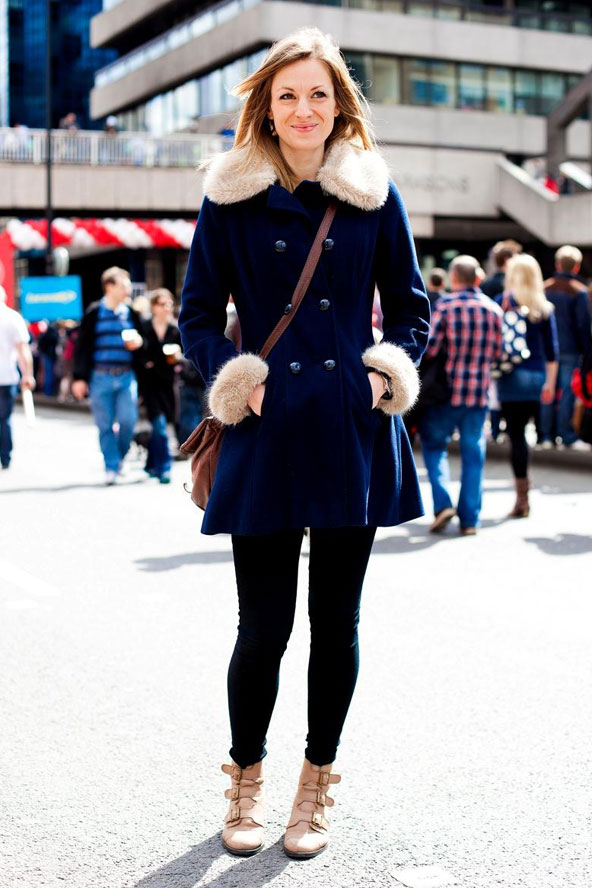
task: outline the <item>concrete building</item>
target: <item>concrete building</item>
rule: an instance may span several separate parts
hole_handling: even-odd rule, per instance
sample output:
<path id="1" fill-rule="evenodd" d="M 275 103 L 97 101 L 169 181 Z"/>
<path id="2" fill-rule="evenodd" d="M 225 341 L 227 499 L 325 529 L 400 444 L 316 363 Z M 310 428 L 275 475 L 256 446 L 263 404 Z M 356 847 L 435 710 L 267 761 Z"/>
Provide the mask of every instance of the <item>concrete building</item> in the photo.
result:
<path id="1" fill-rule="evenodd" d="M 180 130 L 215 132 L 231 125 L 238 105 L 229 90 L 249 71 L 257 66 L 268 44 L 294 29 L 313 24 L 335 36 L 373 107 L 375 129 L 395 178 L 406 200 L 420 251 L 440 262 L 457 246 L 480 253 L 496 238 L 511 235 L 535 243 L 543 236 L 531 223 L 532 205 L 521 214 L 520 183 L 514 167 L 504 167 L 503 161 L 518 163 L 546 154 L 546 117 L 592 67 L 592 5 L 544 0 L 492 0 L 478 4 L 440 0 L 327 0 L 326 4 L 287 0 L 228 0 L 215 4 L 168 0 L 104 0 L 104 10 L 91 21 L 91 44 L 119 50 L 119 60 L 97 72 L 91 98 L 91 113 L 98 118 L 113 112 L 127 128 L 161 135 Z M 590 124 L 576 119 L 567 133 L 567 158 L 587 169 L 590 156 Z M 512 219 L 503 205 L 508 191 L 502 183 L 509 176 Z"/>

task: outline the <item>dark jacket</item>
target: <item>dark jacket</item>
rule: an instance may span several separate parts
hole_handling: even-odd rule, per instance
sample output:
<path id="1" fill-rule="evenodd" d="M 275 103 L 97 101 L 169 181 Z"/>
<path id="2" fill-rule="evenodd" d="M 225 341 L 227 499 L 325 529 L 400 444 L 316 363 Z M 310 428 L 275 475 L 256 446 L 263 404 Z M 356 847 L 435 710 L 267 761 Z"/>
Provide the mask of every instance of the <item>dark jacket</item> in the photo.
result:
<path id="1" fill-rule="evenodd" d="M 502 270 L 496 272 L 492 275 L 483 281 L 480 288 L 483 293 L 492 298 L 503 292 L 505 284 L 505 272 Z"/>
<path id="2" fill-rule="evenodd" d="M 90 304 L 83 317 L 77 334 L 73 370 L 73 379 L 89 381 L 93 370 L 95 343 L 95 333 L 100 301 Z M 141 374 L 143 363 L 143 347 L 132 352 L 132 366 L 137 376 Z M 138 332 L 143 336 L 142 321 L 140 315 L 130 308 L 130 319 Z"/>
<path id="3" fill-rule="evenodd" d="M 559 353 L 561 357 L 572 357 L 586 354 L 592 349 L 591 320 L 586 289 L 578 277 L 572 274 L 557 272 L 554 277 L 545 282 L 545 292 L 548 299 L 555 307 L 555 313 L 559 344 Z"/>
<path id="4" fill-rule="evenodd" d="M 159 339 L 151 321 L 143 323 L 142 334 L 144 339 L 143 364 L 140 379 L 140 386 L 149 420 L 153 420 L 157 416 L 163 414 L 168 422 L 175 422 L 177 417 L 177 401 L 175 387 L 175 366 L 168 363 L 163 351 L 163 345 L 174 344 L 181 345 L 181 339 L 178 327 L 174 324 L 168 324 L 163 340 Z"/>
<path id="5" fill-rule="evenodd" d="M 212 493 L 202 524 L 202 533 L 258 534 L 289 528 L 399 524 L 423 514 L 413 456 L 400 416 L 394 414 L 406 384 L 417 393 L 417 374 L 412 362 L 418 363 L 429 336 L 429 309 L 404 206 L 380 156 L 340 142 L 329 150 L 317 182 L 302 182 L 293 194 L 276 183 L 274 169 L 264 160 L 240 176 L 236 151 L 218 157 L 206 176 L 204 199 L 189 259 L 179 323 L 186 355 L 195 362 L 210 389 L 210 410 L 227 425 Z M 256 354 L 288 306 L 330 195 L 338 199 L 338 210 L 313 279 L 299 311 L 265 363 Z M 397 397 L 373 410 L 368 365 L 389 373 Z M 237 357 L 234 345 L 224 337 L 229 292 L 233 295 L 241 325 L 243 354 Z M 373 347 L 372 306 L 376 284 L 380 292 L 384 319 L 384 342 Z M 266 384 L 261 417 L 250 412 L 246 401 L 258 381 Z"/>

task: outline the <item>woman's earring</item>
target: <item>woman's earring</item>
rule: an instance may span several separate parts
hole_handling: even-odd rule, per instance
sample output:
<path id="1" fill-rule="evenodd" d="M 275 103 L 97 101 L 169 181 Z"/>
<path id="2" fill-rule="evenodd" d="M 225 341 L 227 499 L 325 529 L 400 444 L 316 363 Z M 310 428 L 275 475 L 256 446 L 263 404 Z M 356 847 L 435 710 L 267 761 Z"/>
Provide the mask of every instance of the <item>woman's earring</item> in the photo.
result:
<path id="1" fill-rule="evenodd" d="M 272 118 L 268 118 L 269 122 L 269 126 L 270 132 L 272 137 L 276 136 L 277 134 L 274 124 L 274 122 Z"/>

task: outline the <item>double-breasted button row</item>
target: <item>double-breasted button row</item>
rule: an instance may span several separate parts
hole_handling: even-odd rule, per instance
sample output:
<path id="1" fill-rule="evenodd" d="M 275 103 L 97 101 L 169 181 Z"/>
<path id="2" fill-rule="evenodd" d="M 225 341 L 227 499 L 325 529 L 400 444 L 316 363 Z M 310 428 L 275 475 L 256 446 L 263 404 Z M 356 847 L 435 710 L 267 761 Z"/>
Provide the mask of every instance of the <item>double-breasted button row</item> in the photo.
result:
<path id="1" fill-rule="evenodd" d="M 285 240 L 279 239 L 274 243 L 274 249 L 278 252 L 285 252 L 287 248 L 287 244 Z M 333 249 L 334 245 L 334 240 L 330 238 L 326 238 L 323 242 L 323 248 L 325 251 L 329 251 Z"/>
<path id="2" fill-rule="evenodd" d="M 289 368 L 292 373 L 296 375 L 300 373 L 302 369 L 302 364 L 296 361 L 289 364 Z M 323 362 L 323 368 L 328 371 L 334 370 L 336 366 L 336 361 L 332 359 L 329 359 Z"/>

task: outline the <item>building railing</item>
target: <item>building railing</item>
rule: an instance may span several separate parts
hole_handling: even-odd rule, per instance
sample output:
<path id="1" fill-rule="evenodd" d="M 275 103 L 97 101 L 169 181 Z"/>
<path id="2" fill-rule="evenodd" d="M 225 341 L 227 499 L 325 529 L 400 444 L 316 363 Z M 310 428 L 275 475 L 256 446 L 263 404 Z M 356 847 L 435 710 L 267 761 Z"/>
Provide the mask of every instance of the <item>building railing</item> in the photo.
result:
<path id="1" fill-rule="evenodd" d="M 569 14 L 522 9 L 505 9 L 445 0 L 301 0 L 325 5 L 407 14 L 447 20 L 477 22 L 546 30 L 555 32 L 588 35 L 592 34 L 592 17 L 586 18 Z M 104 87 L 209 31 L 263 0 L 223 0 L 203 9 L 196 15 L 111 63 L 98 71 L 95 77 L 95 87 Z"/>
<path id="2" fill-rule="evenodd" d="M 77 131 L 55 130 L 52 134 L 52 158 L 54 163 L 99 166 L 178 167 L 194 167 L 203 160 L 232 146 L 232 138 L 217 135 L 201 134 L 180 134 L 158 139 L 148 134 L 128 132 L 110 134 L 100 131 Z M 0 128 L 0 162 L 41 164 L 47 161 L 47 142 L 45 130 L 32 130 L 22 127 Z"/>

